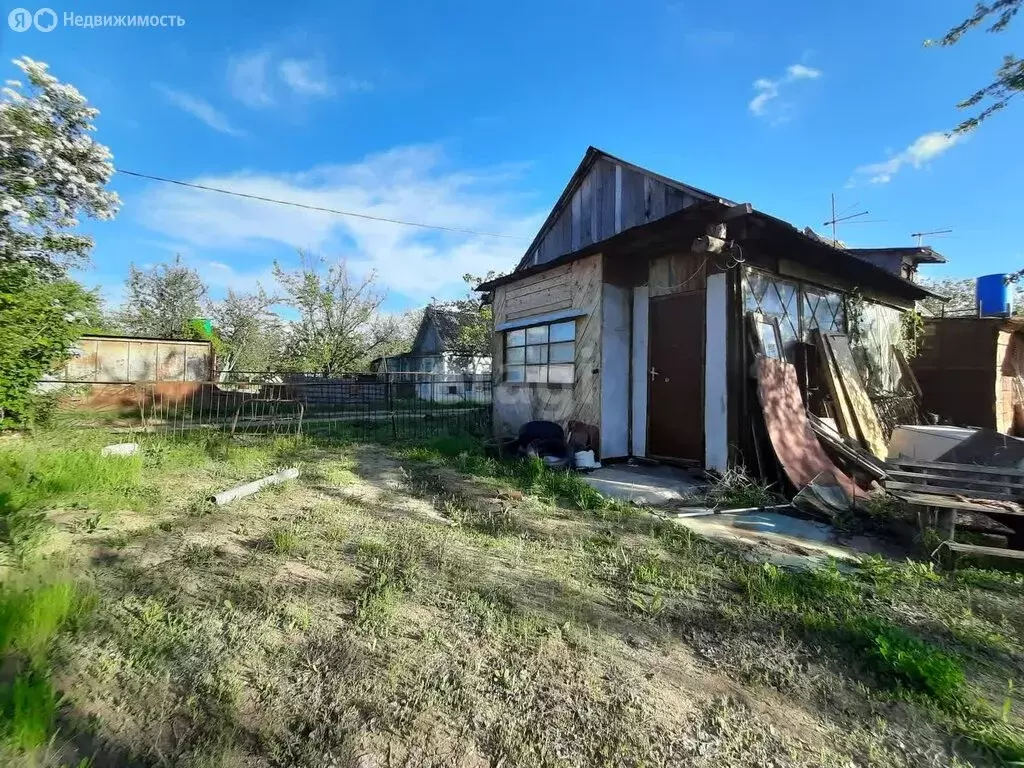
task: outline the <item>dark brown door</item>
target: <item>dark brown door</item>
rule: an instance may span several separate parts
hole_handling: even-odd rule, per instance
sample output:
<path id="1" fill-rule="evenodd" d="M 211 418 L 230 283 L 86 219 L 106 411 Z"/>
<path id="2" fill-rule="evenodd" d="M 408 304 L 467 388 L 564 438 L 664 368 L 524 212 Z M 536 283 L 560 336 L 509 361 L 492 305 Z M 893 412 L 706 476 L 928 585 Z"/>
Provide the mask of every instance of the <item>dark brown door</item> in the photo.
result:
<path id="1" fill-rule="evenodd" d="M 704 295 L 701 291 L 656 298 L 650 301 L 649 324 L 648 454 L 652 456 L 699 462 L 703 462 L 703 379 Z"/>

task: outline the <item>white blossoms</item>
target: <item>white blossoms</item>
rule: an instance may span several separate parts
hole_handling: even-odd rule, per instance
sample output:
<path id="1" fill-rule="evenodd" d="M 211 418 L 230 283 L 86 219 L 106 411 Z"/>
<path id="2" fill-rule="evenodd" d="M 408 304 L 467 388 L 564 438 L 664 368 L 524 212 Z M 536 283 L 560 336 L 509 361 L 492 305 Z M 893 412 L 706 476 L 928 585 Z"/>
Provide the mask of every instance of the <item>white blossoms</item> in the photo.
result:
<path id="1" fill-rule="evenodd" d="M 120 202 L 116 194 L 104 188 L 114 173 L 111 151 L 90 136 L 95 129 L 93 121 L 98 113 L 74 86 L 61 83 L 49 73 L 46 64 L 24 57 L 13 61 L 24 73 L 28 86 L 11 79 L 0 92 L 0 205 L 0 241 L 17 232 L 22 243 L 28 238 L 42 245 L 42 239 L 59 233 L 67 251 L 85 253 L 89 239 L 61 232 L 76 226 L 78 214 L 101 219 L 114 218 Z"/>

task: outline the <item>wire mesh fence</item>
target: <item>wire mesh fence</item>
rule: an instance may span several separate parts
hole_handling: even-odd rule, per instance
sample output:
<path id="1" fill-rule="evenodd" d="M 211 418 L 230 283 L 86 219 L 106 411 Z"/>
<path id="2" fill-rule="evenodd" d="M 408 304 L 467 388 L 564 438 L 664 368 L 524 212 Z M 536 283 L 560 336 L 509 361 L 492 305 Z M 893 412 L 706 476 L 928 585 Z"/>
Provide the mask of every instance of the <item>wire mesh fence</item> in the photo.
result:
<path id="1" fill-rule="evenodd" d="M 217 381 L 87 382 L 67 404 L 81 422 L 111 428 L 182 435 L 199 429 L 234 434 L 288 435 L 307 434 L 372 441 L 396 441 L 467 433 L 484 435 L 489 432 L 491 408 L 491 382 L 489 374 L 356 374 L 328 377 L 315 374 L 235 371 Z"/>

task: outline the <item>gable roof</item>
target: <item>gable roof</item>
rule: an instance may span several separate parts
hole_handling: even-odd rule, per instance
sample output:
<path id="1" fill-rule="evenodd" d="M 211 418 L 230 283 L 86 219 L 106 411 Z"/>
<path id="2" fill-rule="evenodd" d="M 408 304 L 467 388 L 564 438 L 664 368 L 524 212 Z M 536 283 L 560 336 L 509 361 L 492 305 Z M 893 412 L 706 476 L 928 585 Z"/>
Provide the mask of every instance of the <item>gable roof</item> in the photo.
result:
<path id="1" fill-rule="evenodd" d="M 414 356 L 422 344 L 428 328 L 432 326 L 436 331 L 440 347 L 437 353 L 449 351 L 461 351 L 460 338 L 463 330 L 480 321 L 480 315 L 476 313 L 441 305 L 431 304 L 426 307 L 410 353 Z"/>
<path id="2" fill-rule="evenodd" d="M 744 220 L 752 223 L 760 230 L 765 242 L 794 261 L 822 272 L 833 274 L 863 287 L 875 288 L 901 298 L 914 301 L 928 297 L 945 298 L 924 287 L 875 265 L 825 241 L 817 236 L 813 237 L 788 222 L 751 208 L 730 218 L 730 225 Z M 613 256 L 634 254 L 646 248 L 659 247 L 672 242 L 678 242 L 682 231 L 692 238 L 709 219 L 717 219 L 732 206 L 724 202 L 709 202 L 698 204 L 643 225 L 628 229 L 612 237 L 559 257 L 486 282 L 477 287 L 476 291 L 486 291 L 597 253 Z M 701 226 L 693 230 L 695 222 Z"/>
<path id="3" fill-rule="evenodd" d="M 550 229 L 560 213 L 570 201 L 574 193 L 595 164 L 600 160 L 605 160 L 650 177 L 664 184 L 701 200 L 720 202 L 729 205 L 734 203 L 714 194 L 628 162 L 616 156 L 590 145 L 579 164 L 517 265 L 516 270 L 523 268 L 526 260 Z"/>
<path id="4" fill-rule="evenodd" d="M 457 347 L 461 333 L 464 329 L 479 321 L 479 316 L 474 313 L 447 307 L 429 306 L 426 311 L 432 318 L 444 349 L 449 349 Z"/>
<path id="5" fill-rule="evenodd" d="M 929 247 L 873 249 L 849 249 L 842 245 L 836 245 L 810 230 L 802 231 L 790 223 L 754 209 L 749 203 L 740 204 L 625 161 L 591 145 L 514 270 L 510 274 L 482 283 L 475 290 L 484 292 L 592 254 L 604 251 L 628 250 L 641 241 L 653 242 L 665 237 L 669 231 L 699 216 L 728 213 L 730 221 L 747 220 L 772 233 L 776 242 L 799 251 L 801 258 L 796 259 L 825 272 L 832 272 L 849 280 L 866 282 L 903 298 L 915 300 L 927 297 L 945 298 L 911 281 L 891 273 L 857 254 L 873 251 L 912 252 L 916 262 L 942 263 L 945 259 Z M 640 224 L 634 224 L 572 250 L 560 252 L 553 258 L 535 263 L 530 262 L 531 255 L 548 234 L 596 163 L 603 160 L 649 178 L 695 199 L 683 208 Z"/>

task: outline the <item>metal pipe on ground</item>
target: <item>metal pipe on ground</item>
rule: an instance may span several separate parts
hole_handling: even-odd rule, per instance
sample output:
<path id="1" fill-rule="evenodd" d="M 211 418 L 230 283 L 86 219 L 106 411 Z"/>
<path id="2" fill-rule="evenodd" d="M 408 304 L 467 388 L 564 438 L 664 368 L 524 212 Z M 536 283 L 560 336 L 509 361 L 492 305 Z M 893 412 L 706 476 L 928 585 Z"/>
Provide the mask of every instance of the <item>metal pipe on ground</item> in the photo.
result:
<path id="1" fill-rule="evenodd" d="M 222 491 L 209 497 L 210 501 L 217 505 L 223 505 L 235 500 L 251 495 L 268 486 L 280 484 L 299 477 L 300 472 L 299 468 L 288 468 L 254 481 Z"/>
<path id="2" fill-rule="evenodd" d="M 731 509 L 724 508 L 702 507 L 688 507 L 680 508 L 671 514 L 677 518 L 685 518 L 724 514 L 745 514 L 757 512 L 774 512 L 792 508 L 792 503 L 784 503 L 775 505 L 747 507 Z"/>

